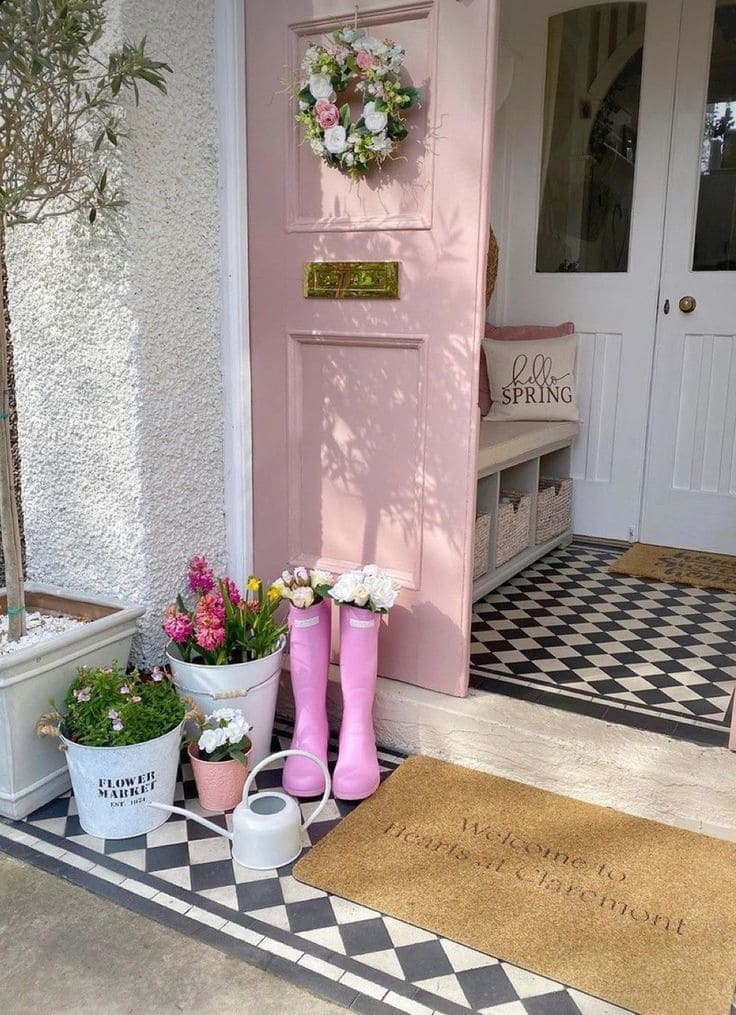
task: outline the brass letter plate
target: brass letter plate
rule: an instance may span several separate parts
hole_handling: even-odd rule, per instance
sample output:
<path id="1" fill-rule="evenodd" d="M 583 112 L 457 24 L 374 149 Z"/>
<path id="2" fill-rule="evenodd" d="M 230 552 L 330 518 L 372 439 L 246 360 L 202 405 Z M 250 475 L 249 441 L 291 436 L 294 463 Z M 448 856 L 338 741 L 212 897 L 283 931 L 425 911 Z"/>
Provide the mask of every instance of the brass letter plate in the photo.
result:
<path id="1" fill-rule="evenodd" d="M 306 262 L 304 270 L 304 297 L 309 298 L 346 299 L 397 299 L 399 295 L 399 261 L 349 261 L 347 262 Z"/>

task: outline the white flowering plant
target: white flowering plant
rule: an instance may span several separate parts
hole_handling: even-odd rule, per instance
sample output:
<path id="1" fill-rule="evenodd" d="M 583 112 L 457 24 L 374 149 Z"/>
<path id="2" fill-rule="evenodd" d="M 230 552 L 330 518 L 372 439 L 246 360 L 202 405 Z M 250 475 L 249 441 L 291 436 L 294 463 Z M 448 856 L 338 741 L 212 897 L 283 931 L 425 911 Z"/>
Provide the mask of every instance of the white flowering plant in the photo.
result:
<path id="1" fill-rule="evenodd" d="M 340 605 L 350 605 L 360 607 L 376 613 L 386 613 L 395 603 L 400 590 L 398 583 L 387 573 L 374 564 L 369 564 L 361 568 L 345 573 L 337 580 L 329 591 L 330 597 Z"/>
<path id="2" fill-rule="evenodd" d="M 420 101 L 421 95 L 419 89 L 401 84 L 400 73 L 405 56 L 405 50 L 390 39 L 380 40 L 357 28 L 345 26 L 326 37 L 324 43 L 311 44 L 307 49 L 302 62 L 303 77 L 298 95 L 299 111 L 295 119 L 304 128 L 304 137 L 314 153 L 328 164 L 357 179 L 366 175 L 372 165 L 380 166 L 387 159 L 393 157 L 398 146 L 408 135 L 403 115 Z M 338 106 L 339 94 L 354 86 L 363 106 L 355 121 L 348 102 Z"/>
<path id="3" fill-rule="evenodd" d="M 253 730 L 240 709 L 221 708 L 208 715 L 199 724 L 199 731 L 188 740 L 188 744 L 196 744 L 203 760 L 214 762 L 234 760 L 247 765 L 247 754 L 251 747 L 251 740 L 248 734 Z"/>
<path id="4" fill-rule="evenodd" d="M 297 608 L 306 609 L 323 601 L 334 581 L 333 575 L 329 572 L 318 569 L 309 570 L 303 567 L 297 567 L 292 571 L 284 570 L 281 575 L 270 588 L 277 590 L 281 599 L 288 601 Z"/>

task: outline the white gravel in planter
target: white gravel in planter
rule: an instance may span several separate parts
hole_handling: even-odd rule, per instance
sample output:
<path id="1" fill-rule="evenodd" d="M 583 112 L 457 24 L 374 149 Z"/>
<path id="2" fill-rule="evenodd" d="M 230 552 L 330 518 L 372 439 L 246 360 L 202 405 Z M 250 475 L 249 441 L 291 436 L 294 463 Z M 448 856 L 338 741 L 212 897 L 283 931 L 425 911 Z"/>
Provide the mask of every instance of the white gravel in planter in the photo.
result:
<path id="1" fill-rule="evenodd" d="M 0 656 L 7 655 L 21 648 L 25 648 L 62 633 L 73 628 L 81 626 L 87 622 L 74 617 L 43 614 L 39 612 L 33 612 L 27 614 L 27 634 L 19 640 L 14 642 L 8 642 L 7 638 L 8 626 L 8 617 L 4 615 L 0 617 Z"/>

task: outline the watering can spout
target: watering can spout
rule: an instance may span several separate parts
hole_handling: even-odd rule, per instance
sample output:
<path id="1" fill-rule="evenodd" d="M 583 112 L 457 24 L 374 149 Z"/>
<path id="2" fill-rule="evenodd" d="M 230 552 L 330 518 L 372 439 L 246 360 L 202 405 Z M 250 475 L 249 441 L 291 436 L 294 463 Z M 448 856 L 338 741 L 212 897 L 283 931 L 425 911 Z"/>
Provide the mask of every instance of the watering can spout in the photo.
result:
<path id="1" fill-rule="evenodd" d="M 174 813 L 180 814 L 187 818 L 195 821 L 215 832 L 219 835 L 233 841 L 233 833 L 198 815 L 190 811 L 183 808 L 155 802 L 151 802 L 148 806 Z"/>

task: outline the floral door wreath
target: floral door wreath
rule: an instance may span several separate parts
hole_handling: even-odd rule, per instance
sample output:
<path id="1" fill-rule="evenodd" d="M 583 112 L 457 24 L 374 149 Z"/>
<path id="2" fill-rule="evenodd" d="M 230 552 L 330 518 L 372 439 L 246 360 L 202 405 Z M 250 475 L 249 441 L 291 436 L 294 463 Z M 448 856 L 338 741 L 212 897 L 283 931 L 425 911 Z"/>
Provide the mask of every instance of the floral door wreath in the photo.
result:
<path id="1" fill-rule="evenodd" d="M 389 39 L 381 41 L 360 29 L 346 26 L 330 34 L 323 44 L 312 44 L 307 48 L 302 64 L 304 78 L 298 95 L 299 112 L 295 119 L 304 127 L 304 136 L 314 153 L 328 164 L 356 178 L 364 177 L 373 165 L 381 166 L 386 159 L 394 157 L 397 149 L 408 133 L 403 118 L 404 113 L 420 101 L 419 89 L 401 84 L 399 75 L 406 51 Z M 338 96 L 354 84 L 364 104 L 359 118 L 353 122 L 349 104 L 345 102 L 338 108 Z"/>

